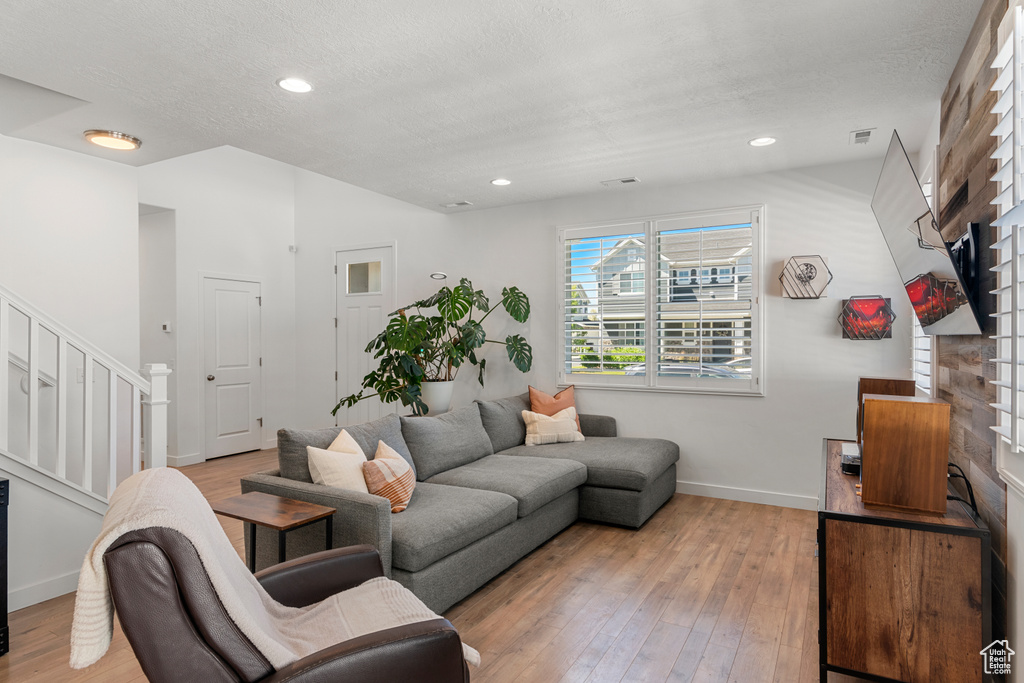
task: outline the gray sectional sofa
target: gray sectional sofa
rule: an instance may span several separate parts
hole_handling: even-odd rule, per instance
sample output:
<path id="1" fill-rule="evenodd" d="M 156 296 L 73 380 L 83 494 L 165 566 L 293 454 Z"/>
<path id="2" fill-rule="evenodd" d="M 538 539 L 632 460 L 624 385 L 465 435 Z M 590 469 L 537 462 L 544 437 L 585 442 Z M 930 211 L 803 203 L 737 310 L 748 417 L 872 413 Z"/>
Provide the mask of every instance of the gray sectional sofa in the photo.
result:
<path id="1" fill-rule="evenodd" d="M 375 453 L 378 439 L 384 441 L 412 464 L 418 482 L 407 510 L 392 515 L 389 501 L 378 496 L 313 484 L 307 463 L 306 446 L 327 448 L 341 428 L 278 431 L 279 469 L 243 477 L 242 492 L 259 491 L 335 507 L 333 546 L 367 543 L 378 548 L 386 574 L 406 586 L 437 613 L 444 611 L 579 518 L 637 528 L 674 494 L 679 446 L 663 439 L 618 438 L 613 417 L 580 415 L 585 441 L 527 447 L 521 411 L 530 409 L 528 394 L 494 401 L 481 401 L 436 417 L 401 417 L 390 415 L 369 423 L 346 428 L 367 454 Z M 289 559 L 324 549 L 323 522 L 288 534 Z M 272 531 L 257 528 L 257 568 L 277 563 L 277 544 Z"/>

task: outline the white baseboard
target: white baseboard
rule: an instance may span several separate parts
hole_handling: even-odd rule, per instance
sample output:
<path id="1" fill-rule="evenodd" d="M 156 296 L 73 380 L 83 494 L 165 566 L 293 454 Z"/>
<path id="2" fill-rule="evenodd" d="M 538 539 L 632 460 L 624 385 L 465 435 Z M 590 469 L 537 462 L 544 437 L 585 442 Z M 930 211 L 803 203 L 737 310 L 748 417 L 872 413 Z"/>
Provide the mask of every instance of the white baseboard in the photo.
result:
<path id="1" fill-rule="evenodd" d="M 67 574 L 33 584 L 22 588 L 11 590 L 8 594 L 8 610 L 12 612 L 77 590 L 79 571 L 74 571 Z"/>
<path id="2" fill-rule="evenodd" d="M 269 450 L 277 448 L 277 437 L 275 433 L 273 436 L 268 438 L 264 439 L 263 446 L 262 450 Z"/>
<path id="3" fill-rule="evenodd" d="M 746 502 L 807 510 L 816 510 L 818 505 L 818 497 L 802 496 L 775 492 L 682 481 L 677 480 L 676 492 L 680 493 Z"/>
<path id="4" fill-rule="evenodd" d="M 179 455 L 175 456 L 171 455 L 167 455 L 167 465 L 175 467 L 182 467 L 205 462 L 205 459 L 201 453 L 192 453 L 194 454 Z"/>

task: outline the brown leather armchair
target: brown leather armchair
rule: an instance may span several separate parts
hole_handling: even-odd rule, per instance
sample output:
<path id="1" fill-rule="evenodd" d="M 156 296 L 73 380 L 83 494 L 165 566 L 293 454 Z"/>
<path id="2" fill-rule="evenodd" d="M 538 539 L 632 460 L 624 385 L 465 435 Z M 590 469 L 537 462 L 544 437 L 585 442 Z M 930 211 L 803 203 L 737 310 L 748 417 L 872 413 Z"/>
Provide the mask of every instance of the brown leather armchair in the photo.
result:
<path id="1" fill-rule="evenodd" d="M 178 532 L 160 526 L 123 534 L 103 555 L 116 613 L 147 678 L 155 683 L 194 681 L 204 682 L 323 683 L 330 681 L 388 682 L 415 681 L 426 683 L 468 682 L 470 678 L 458 634 L 448 620 L 438 619 L 385 630 L 339 643 L 275 671 L 228 617 L 192 544 Z M 269 568 L 255 575 L 273 599 L 288 606 L 305 606 L 383 574 L 380 558 L 373 547 L 364 545 L 336 549 L 310 555 Z"/>

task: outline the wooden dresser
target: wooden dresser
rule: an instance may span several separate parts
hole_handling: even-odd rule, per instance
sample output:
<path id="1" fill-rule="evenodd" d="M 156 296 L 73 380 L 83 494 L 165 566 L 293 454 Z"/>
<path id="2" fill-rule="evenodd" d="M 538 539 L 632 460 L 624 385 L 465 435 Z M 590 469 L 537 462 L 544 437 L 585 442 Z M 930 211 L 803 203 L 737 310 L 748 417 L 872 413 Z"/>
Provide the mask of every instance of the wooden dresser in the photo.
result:
<path id="1" fill-rule="evenodd" d="M 966 505 L 950 500 L 946 514 L 938 516 L 865 508 L 855 490 L 860 478 L 840 472 L 841 440 L 823 440 L 823 476 L 818 509 L 819 589 L 820 593 L 819 634 L 821 681 L 825 681 L 829 671 L 884 681 L 911 683 L 988 681 L 980 651 L 991 642 L 991 567 L 990 532 Z"/>

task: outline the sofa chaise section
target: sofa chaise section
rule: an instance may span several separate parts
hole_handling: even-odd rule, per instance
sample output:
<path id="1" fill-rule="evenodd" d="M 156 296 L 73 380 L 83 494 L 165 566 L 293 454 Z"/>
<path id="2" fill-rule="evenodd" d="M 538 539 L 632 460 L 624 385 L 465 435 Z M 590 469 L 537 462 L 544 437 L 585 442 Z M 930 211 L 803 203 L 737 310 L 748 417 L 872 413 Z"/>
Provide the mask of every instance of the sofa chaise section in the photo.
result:
<path id="1" fill-rule="evenodd" d="M 586 441 L 532 446 L 524 445 L 526 429 L 521 410 L 530 410 L 529 394 L 479 403 L 481 417 L 496 455 L 577 462 L 585 466 L 587 475 L 580 492 L 580 517 L 586 520 L 638 528 L 676 492 L 676 464 L 679 458 L 679 446 L 673 442 L 662 439 L 617 437 L 616 421 L 612 417 L 580 414 L 581 429 Z"/>

